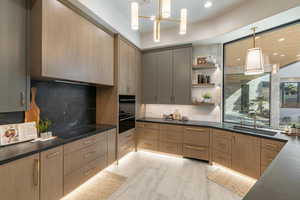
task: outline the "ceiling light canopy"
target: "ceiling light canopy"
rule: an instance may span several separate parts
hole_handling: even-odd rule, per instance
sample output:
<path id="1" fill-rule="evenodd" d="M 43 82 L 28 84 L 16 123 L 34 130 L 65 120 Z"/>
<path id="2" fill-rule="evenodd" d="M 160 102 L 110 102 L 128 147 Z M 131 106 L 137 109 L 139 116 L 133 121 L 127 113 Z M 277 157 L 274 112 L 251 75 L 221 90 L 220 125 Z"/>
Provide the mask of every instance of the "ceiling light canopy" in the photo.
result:
<path id="1" fill-rule="evenodd" d="M 262 49 L 260 48 L 255 47 L 255 34 L 256 28 L 252 28 L 253 32 L 253 48 L 249 49 L 248 50 L 246 58 L 245 70 L 244 74 L 247 75 L 255 75 L 264 73 L 264 65 Z"/>
<path id="2" fill-rule="evenodd" d="M 139 28 L 139 6 L 137 2 L 132 2 L 131 5 L 131 26 L 133 30 L 138 30 Z"/>
<path id="3" fill-rule="evenodd" d="M 210 1 L 206 1 L 204 5 L 205 8 L 209 8 L 214 4 Z"/>
<path id="4" fill-rule="evenodd" d="M 161 8 L 161 13 L 163 18 L 169 18 L 171 15 L 171 0 L 161 0 L 162 7 Z"/>
<path id="5" fill-rule="evenodd" d="M 181 12 L 180 20 L 176 19 L 171 19 L 171 0 L 157 0 L 158 2 L 157 16 L 140 16 L 139 13 L 139 6 L 138 2 L 132 2 L 131 5 L 131 27 L 134 31 L 139 29 L 139 18 L 151 20 L 153 21 L 153 37 L 155 42 L 159 42 L 160 40 L 160 27 L 161 21 L 166 21 L 179 23 L 180 25 L 179 34 L 183 35 L 186 34 L 187 30 L 187 9 L 182 7 Z"/>

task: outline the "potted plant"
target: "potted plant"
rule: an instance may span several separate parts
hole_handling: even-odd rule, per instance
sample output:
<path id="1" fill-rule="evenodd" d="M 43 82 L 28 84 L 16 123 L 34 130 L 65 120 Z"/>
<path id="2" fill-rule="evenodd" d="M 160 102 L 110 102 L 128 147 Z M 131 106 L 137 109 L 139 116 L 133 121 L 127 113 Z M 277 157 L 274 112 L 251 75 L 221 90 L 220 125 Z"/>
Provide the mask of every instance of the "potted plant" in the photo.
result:
<path id="1" fill-rule="evenodd" d="M 211 94 L 207 93 L 206 92 L 203 96 L 203 101 L 206 103 L 210 103 L 212 99 L 212 98 Z"/>
<path id="2" fill-rule="evenodd" d="M 50 126 L 51 128 L 52 122 L 48 119 L 44 120 L 41 120 L 39 123 L 38 130 L 41 138 L 45 139 L 46 138 L 51 137 L 52 133 L 50 131 L 49 133 Z"/>
<path id="3" fill-rule="evenodd" d="M 296 135 L 298 132 L 296 125 L 297 124 L 292 124 L 292 127 L 291 125 L 290 131 L 292 135 Z"/>

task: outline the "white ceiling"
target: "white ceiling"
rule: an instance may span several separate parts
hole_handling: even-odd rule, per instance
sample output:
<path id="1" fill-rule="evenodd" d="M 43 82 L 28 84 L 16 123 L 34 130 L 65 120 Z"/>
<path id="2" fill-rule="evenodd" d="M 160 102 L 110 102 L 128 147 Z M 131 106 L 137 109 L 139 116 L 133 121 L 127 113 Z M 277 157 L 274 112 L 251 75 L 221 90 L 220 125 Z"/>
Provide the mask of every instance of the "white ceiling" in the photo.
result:
<path id="1" fill-rule="evenodd" d="M 207 0 L 173 0 L 171 5 L 172 9 L 172 18 L 178 18 L 179 20 L 180 14 L 180 8 L 188 8 L 188 23 L 193 23 L 199 21 L 206 20 L 223 14 L 238 6 L 248 0 L 210 0 L 214 5 L 210 8 L 204 8 L 204 4 Z M 155 15 L 156 8 L 158 0 L 135 0 L 136 1 L 140 2 L 140 15 L 146 16 L 150 16 Z M 114 0 L 120 12 L 124 14 L 124 15 L 130 21 L 130 2 L 134 0 Z M 146 20 L 140 19 L 140 32 L 148 32 L 152 30 L 153 26 L 153 22 Z M 161 25 L 161 29 L 177 26 L 176 23 L 165 22 Z"/>

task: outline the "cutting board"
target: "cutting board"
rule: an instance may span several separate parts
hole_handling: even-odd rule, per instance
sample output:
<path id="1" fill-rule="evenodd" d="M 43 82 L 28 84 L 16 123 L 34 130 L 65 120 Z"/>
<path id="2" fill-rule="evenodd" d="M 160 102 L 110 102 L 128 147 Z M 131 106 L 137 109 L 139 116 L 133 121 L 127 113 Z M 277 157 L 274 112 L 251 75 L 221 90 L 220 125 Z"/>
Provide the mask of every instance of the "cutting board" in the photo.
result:
<path id="1" fill-rule="evenodd" d="M 35 100 L 36 98 L 37 90 L 36 88 L 32 88 L 31 91 L 31 101 L 30 108 L 29 110 L 25 112 L 25 122 L 36 122 L 37 127 L 38 127 L 40 119 L 40 110 L 37 104 L 36 105 L 36 100 Z"/>

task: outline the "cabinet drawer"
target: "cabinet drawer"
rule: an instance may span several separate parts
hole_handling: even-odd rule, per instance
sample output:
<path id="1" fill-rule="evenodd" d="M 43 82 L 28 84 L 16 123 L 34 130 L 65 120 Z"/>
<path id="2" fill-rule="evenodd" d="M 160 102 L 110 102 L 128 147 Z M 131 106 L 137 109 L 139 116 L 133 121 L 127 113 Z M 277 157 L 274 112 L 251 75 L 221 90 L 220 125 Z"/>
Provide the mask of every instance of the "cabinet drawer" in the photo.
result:
<path id="1" fill-rule="evenodd" d="M 159 151 L 172 154 L 182 155 L 182 144 L 175 143 L 169 142 L 159 142 Z"/>
<path id="2" fill-rule="evenodd" d="M 202 146 L 198 146 L 188 145 L 184 144 L 183 147 L 183 156 L 186 157 L 194 158 L 204 160 L 209 160 L 209 151 L 208 147 Z"/>
<path id="3" fill-rule="evenodd" d="M 144 128 L 151 129 L 159 129 L 160 128 L 160 124 L 158 123 L 144 123 Z"/>
<path id="4" fill-rule="evenodd" d="M 106 142 L 101 142 L 94 144 L 87 147 L 78 151 L 76 151 L 70 154 L 66 154 L 64 157 L 64 174 L 68 174 L 71 173 L 77 169 L 82 167 L 83 166 L 87 163 L 97 158 L 106 154 L 107 152 L 107 146 Z"/>
<path id="5" fill-rule="evenodd" d="M 99 172 L 106 167 L 107 157 L 108 156 L 104 155 L 101 157 L 97 158 L 97 159 L 86 164 L 85 165 L 85 166 L 69 174 L 64 176 L 64 193 L 65 195 L 75 189 L 87 180 Z"/>
<path id="6" fill-rule="evenodd" d="M 180 126 L 170 125 L 161 125 L 159 139 L 160 141 L 169 142 L 182 143 L 183 141 L 183 136 L 184 128 Z"/>
<path id="7" fill-rule="evenodd" d="M 199 146 L 209 146 L 210 137 L 209 134 L 209 129 L 207 128 L 185 128 L 184 132 L 183 141 L 186 144 L 194 145 Z"/>
<path id="8" fill-rule="evenodd" d="M 230 137 L 225 136 L 225 137 L 222 135 L 217 134 L 219 133 L 213 133 L 212 142 L 213 149 L 215 150 L 229 154 L 231 154 L 232 148 L 232 138 Z"/>
<path id="9" fill-rule="evenodd" d="M 262 147 L 263 148 L 279 152 L 285 144 L 286 143 L 274 140 L 267 139 L 263 138 L 261 141 L 263 142 L 261 143 Z"/>
<path id="10" fill-rule="evenodd" d="M 141 128 L 143 129 L 138 129 L 138 137 L 139 139 L 152 140 L 158 140 L 159 136 L 159 129 L 155 129 Z"/>
<path id="11" fill-rule="evenodd" d="M 144 123 L 140 122 L 136 122 L 136 127 L 140 127 L 143 128 L 144 127 Z"/>
<path id="12" fill-rule="evenodd" d="M 138 148 L 142 149 L 146 149 L 156 151 L 158 150 L 158 141 L 154 140 L 150 140 L 140 139 L 138 141 Z"/>
<path id="13" fill-rule="evenodd" d="M 228 167 L 230 168 L 231 166 L 231 158 L 230 154 L 226 154 L 226 153 L 214 150 L 213 149 L 212 156 L 212 161 L 217 163 L 223 166 Z"/>
<path id="14" fill-rule="evenodd" d="M 105 133 L 102 133 L 92 136 L 76 141 L 69 144 L 64 145 L 64 154 L 67 154 L 84 148 L 97 143 L 100 142 L 106 142 L 106 140 L 107 138 Z"/>
<path id="15" fill-rule="evenodd" d="M 268 166 L 275 158 L 277 156 L 278 152 L 276 151 L 271 150 L 262 148 L 261 151 L 261 164 L 264 165 Z"/>
<path id="16" fill-rule="evenodd" d="M 135 130 L 130 130 L 128 131 L 124 132 L 126 133 L 119 134 L 119 144 L 121 145 L 134 142 L 135 136 Z"/>

